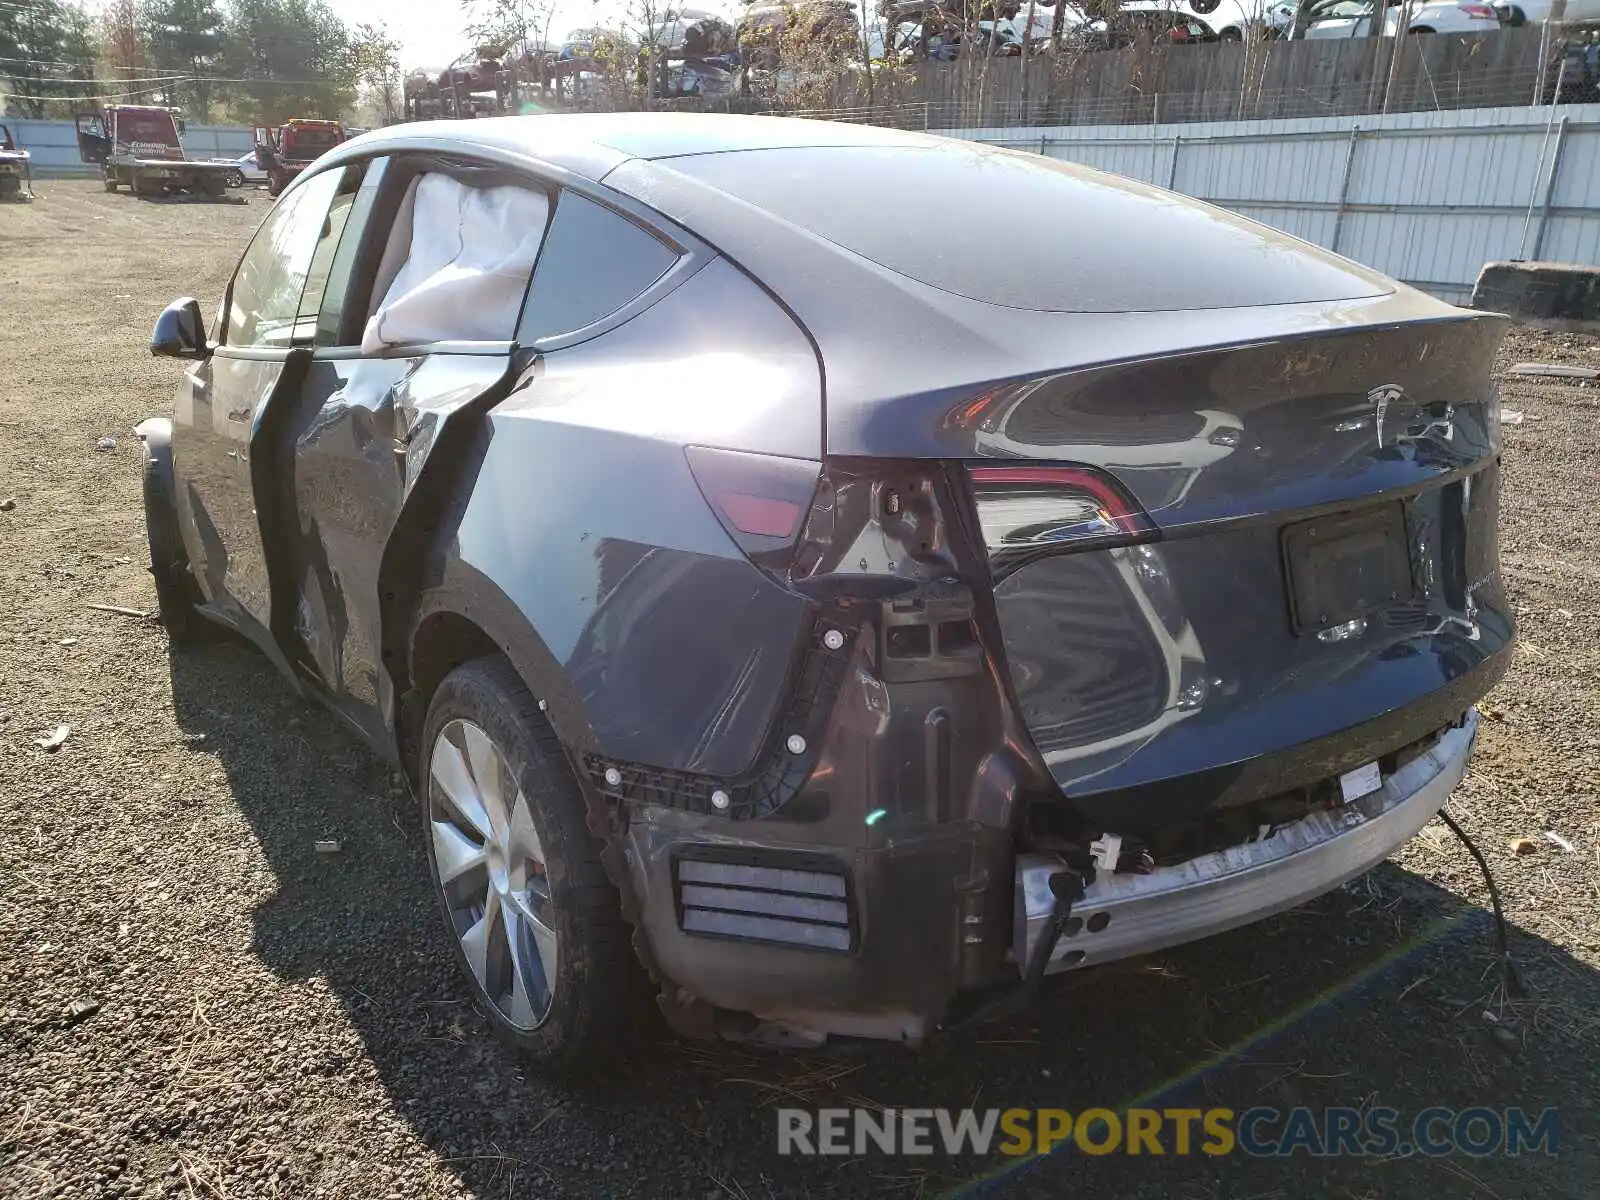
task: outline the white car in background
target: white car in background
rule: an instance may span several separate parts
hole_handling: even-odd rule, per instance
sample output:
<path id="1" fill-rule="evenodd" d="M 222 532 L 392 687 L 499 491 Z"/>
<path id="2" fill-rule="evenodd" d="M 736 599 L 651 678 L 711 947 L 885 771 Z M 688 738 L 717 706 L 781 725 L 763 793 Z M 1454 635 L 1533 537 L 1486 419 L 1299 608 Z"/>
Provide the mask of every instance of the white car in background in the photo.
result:
<path id="1" fill-rule="evenodd" d="M 1260 0 L 1162 0 L 1160 7 L 1197 19 L 1214 32 L 1220 41 L 1241 41 L 1252 24 L 1276 28 L 1286 27 L 1281 10 L 1284 6 Z M 1292 21 L 1292 6 L 1288 16 Z"/>
<path id="2" fill-rule="evenodd" d="M 1430 0 L 1410 5 L 1406 25 L 1409 33 L 1492 33 L 1502 28 L 1500 18 L 1490 3 L 1473 0 Z M 1374 5 L 1370 0 L 1325 0 L 1313 8 L 1310 22 L 1303 35 L 1307 38 L 1343 38 L 1368 36 Z M 1399 26 L 1403 4 L 1385 9 L 1383 36 L 1394 36 Z"/>
<path id="3" fill-rule="evenodd" d="M 1553 8 L 1553 0 L 1511 0 L 1494 4 L 1503 23 L 1509 25 L 1540 23 L 1550 20 Z M 1600 22 L 1600 0 L 1568 0 L 1561 18 L 1561 22 Z"/>
<path id="4" fill-rule="evenodd" d="M 1293 20 L 1296 5 L 1290 0 L 1135 0 L 1134 4 L 1124 6 L 1124 11 L 1165 11 L 1184 16 L 1205 26 L 1220 41 L 1241 41 L 1252 23 L 1285 34 Z M 1054 5 L 1036 4 L 1030 26 L 1027 4 L 1023 4 L 1011 22 L 1020 39 L 1027 30 L 1035 43 L 1048 41 L 1052 33 L 1055 11 Z M 1064 35 L 1080 27 L 1104 31 L 1104 21 L 1093 21 L 1080 9 L 1068 2 L 1063 27 Z"/>
<path id="5" fill-rule="evenodd" d="M 1032 10 L 1031 29 L 1028 4 L 1024 3 L 1010 23 L 1019 41 L 1031 41 L 1036 51 L 1040 43 L 1048 43 L 1053 33 L 1056 9 L 1054 5 L 1036 4 Z M 1068 37 L 1076 29 L 1089 23 L 1086 13 L 1067 2 L 1063 19 L 1063 36 Z"/>
<path id="6" fill-rule="evenodd" d="M 250 184 L 266 184 L 268 180 L 268 172 L 257 163 L 256 151 L 252 150 L 238 157 L 214 158 L 212 162 L 227 163 L 234 167 L 234 172 L 227 177 L 228 187 L 237 188 Z"/>

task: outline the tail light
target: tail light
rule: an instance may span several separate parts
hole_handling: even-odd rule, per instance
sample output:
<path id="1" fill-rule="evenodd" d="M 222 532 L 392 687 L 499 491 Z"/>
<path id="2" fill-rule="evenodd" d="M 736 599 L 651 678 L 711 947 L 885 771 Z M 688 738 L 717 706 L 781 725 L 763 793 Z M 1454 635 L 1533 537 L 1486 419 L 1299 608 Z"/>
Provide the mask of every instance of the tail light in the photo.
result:
<path id="1" fill-rule="evenodd" d="M 1489 5 L 1467 4 L 1462 4 L 1459 9 L 1464 15 L 1478 19 L 1499 20 L 1498 15 L 1495 9 Z"/>
<path id="2" fill-rule="evenodd" d="M 756 565 L 779 577 L 785 573 L 818 484 L 822 464 L 815 461 L 691 446 L 685 451 L 690 470 L 707 502 L 732 539 Z"/>
<path id="3" fill-rule="evenodd" d="M 973 466 L 968 472 L 983 538 L 993 570 L 998 575 L 1044 553 L 1132 544 L 1155 537 L 1155 528 L 1143 510 L 1110 477 L 1087 467 L 1022 466 Z"/>

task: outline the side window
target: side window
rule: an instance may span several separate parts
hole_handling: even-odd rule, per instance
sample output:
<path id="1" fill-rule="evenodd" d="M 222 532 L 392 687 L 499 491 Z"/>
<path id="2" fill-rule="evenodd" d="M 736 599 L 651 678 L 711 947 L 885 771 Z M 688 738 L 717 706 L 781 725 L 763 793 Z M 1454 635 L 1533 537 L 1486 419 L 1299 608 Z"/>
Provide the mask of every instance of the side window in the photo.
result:
<path id="1" fill-rule="evenodd" d="M 388 229 L 376 227 L 380 219 L 375 212 L 390 162 L 388 158 L 377 158 L 370 161 L 353 196 L 343 223 L 345 231 L 332 255 L 331 265 L 322 284 L 323 298 L 315 313 L 316 324 L 315 345 L 319 347 L 359 346 L 368 295 L 365 285 L 376 245 L 380 245 Z M 341 203 L 342 193 L 334 202 L 336 208 Z"/>
<path id="2" fill-rule="evenodd" d="M 352 166 L 338 173 L 340 178 L 313 252 L 297 311 L 296 324 L 299 331 L 314 331 L 326 294 L 331 270 L 342 235 L 351 215 L 361 176 L 361 168 Z"/>
<path id="3" fill-rule="evenodd" d="M 287 347 L 312 337 L 315 309 L 311 326 L 301 328 L 301 303 L 316 259 L 321 258 L 324 277 L 333 249 L 319 255 L 331 235 L 335 245 L 338 237 L 332 207 L 346 180 L 357 168 L 322 172 L 291 191 L 269 214 L 245 253 L 230 288 L 224 344 L 236 347 Z M 320 299 L 321 283 L 314 289 Z"/>
<path id="4" fill-rule="evenodd" d="M 548 194 L 507 171 L 466 166 L 412 173 L 398 196 L 397 209 L 372 275 L 368 312 L 359 342 L 364 353 L 377 354 L 390 347 L 424 345 L 444 341 L 509 342 L 512 338 L 549 220 Z M 396 173 L 393 188 L 400 189 L 404 173 Z"/>
<path id="5" fill-rule="evenodd" d="M 537 265 L 516 337 L 524 346 L 540 338 L 573 332 L 609 316 L 644 292 L 677 262 L 680 252 L 633 221 L 572 191 L 561 192 L 555 214 Z"/>

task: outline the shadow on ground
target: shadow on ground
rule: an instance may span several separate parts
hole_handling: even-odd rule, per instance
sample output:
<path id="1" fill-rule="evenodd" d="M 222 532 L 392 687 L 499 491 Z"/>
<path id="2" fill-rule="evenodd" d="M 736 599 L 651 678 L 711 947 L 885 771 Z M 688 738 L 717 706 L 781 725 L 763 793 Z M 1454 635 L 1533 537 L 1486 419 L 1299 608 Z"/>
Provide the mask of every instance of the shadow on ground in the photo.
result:
<path id="1" fill-rule="evenodd" d="M 137 196 L 130 193 L 131 197 L 144 203 L 159 206 L 179 206 L 195 204 L 226 204 L 238 206 L 248 205 L 249 201 L 247 197 L 240 195 L 223 195 L 212 197 L 201 195 L 179 195 Z"/>
<path id="2" fill-rule="evenodd" d="M 1376 1196 L 1591 1197 L 1600 1171 L 1593 1097 L 1600 976 L 1556 946 L 1513 930 L 1513 944 L 1533 998 L 1501 1007 L 1487 914 L 1393 865 L 1294 913 L 1158 957 L 1064 978 L 1022 1019 L 951 1034 L 913 1054 L 894 1046 L 794 1057 L 664 1040 L 584 1089 L 563 1091 L 525 1070 L 472 1011 L 432 905 L 416 817 L 376 759 L 320 709 L 296 699 L 263 660 L 235 646 L 174 655 L 171 671 L 176 712 L 186 731 L 206 733 L 277 877 L 277 893 L 254 913 L 256 953 L 282 978 L 324 977 L 340 997 L 397 1110 L 476 1196 L 579 1194 L 756 1198 L 771 1195 L 925 1196 L 954 1191 L 1013 1196 Z M 1427 1106 L 1561 1109 L 1560 1155 L 1388 1159 L 1096 1156 L 1065 1148 L 1046 1158 L 785 1158 L 776 1154 L 776 1107 L 1119 1107 L 1392 1106 L 1407 1120 Z M 313 838 L 341 839 L 338 858 L 316 856 Z"/>

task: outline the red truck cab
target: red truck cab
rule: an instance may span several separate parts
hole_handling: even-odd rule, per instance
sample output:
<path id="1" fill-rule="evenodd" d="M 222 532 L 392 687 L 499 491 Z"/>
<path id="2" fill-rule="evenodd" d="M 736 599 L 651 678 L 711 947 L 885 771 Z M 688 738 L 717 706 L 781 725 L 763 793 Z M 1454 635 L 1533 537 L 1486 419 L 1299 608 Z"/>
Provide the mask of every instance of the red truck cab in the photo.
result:
<path id="1" fill-rule="evenodd" d="M 340 121 L 312 119 L 293 119 L 276 129 L 265 126 L 254 127 L 258 164 L 268 173 L 268 193 L 275 197 L 306 167 L 327 151 L 347 140 L 349 135 Z"/>

